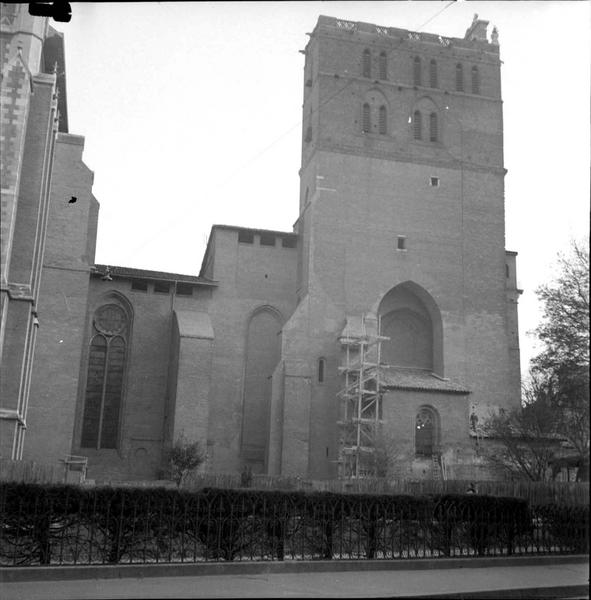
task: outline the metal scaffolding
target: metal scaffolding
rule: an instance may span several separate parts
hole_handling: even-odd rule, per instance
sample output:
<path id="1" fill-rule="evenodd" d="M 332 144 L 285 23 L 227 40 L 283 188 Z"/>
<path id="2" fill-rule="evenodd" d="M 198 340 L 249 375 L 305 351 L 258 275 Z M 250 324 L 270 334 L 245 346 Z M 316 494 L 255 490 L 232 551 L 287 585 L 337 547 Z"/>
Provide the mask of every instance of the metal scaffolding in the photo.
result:
<path id="1" fill-rule="evenodd" d="M 339 478 L 358 478 L 375 476 L 377 466 L 375 458 L 376 441 L 379 434 L 382 421 L 382 394 L 380 379 L 381 342 L 390 338 L 379 335 L 380 327 L 380 318 L 372 315 L 365 315 L 355 318 L 349 317 L 339 340 L 344 352 L 343 363 L 339 370 L 344 375 L 344 387 L 336 394 L 340 398 L 339 431 Z"/>

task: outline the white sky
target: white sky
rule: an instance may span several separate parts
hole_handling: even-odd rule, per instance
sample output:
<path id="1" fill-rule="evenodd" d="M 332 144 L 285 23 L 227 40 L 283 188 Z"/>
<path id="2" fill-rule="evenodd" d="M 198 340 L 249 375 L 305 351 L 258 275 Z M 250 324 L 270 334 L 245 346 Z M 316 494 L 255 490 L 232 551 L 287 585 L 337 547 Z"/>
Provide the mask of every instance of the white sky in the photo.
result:
<path id="1" fill-rule="evenodd" d="M 499 29 L 504 107 L 506 187 L 506 249 L 518 251 L 518 285 L 524 289 L 519 310 L 523 372 L 535 352 L 533 336 L 526 334 L 539 323 L 540 313 L 534 290 L 553 276 L 556 254 L 566 249 L 570 239 L 588 237 L 589 203 L 589 79 L 590 3 L 582 1 L 457 2 L 428 22 L 448 1 L 328 2 L 72 3 L 73 18 L 69 24 L 51 24 L 65 33 L 69 131 L 86 137 L 84 160 L 95 173 L 94 193 L 101 205 L 96 263 L 197 274 L 210 228 L 215 223 L 291 231 L 298 208 L 304 56 L 297 51 L 304 48 L 320 14 L 462 38 L 475 13 Z"/>

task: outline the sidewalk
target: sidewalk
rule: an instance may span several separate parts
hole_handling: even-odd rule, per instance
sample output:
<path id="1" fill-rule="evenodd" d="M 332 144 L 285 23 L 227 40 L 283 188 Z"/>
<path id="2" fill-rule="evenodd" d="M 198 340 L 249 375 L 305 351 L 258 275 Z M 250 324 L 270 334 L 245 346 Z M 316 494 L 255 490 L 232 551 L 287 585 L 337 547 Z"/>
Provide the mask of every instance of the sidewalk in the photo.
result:
<path id="1" fill-rule="evenodd" d="M 490 566 L 437 568 L 422 560 L 424 567 L 385 569 L 356 569 L 352 564 L 348 570 L 321 570 L 316 567 L 312 572 L 305 570 L 305 564 L 296 572 L 263 572 L 250 569 L 229 569 L 219 574 L 195 574 L 195 569 L 187 570 L 188 575 L 172 576 L 124 576 L 103 578 L 100 567 L 93 579 L 77 579 L 51 580 L 7 581 L 8 569 L 0 571 L 2 600 L 102 599 L 107 598 L 248 598 L 283 597 L 368 597 L 539 598 L 588 598 L 589 565 L 586 557 L 573 557 L 570 561 L 559 564 L 547 559 L 568 557 L 538 557 L 537 561 L 530 558 L 517 565 L 502 564 L 503 559 L 489 559 Z"/>

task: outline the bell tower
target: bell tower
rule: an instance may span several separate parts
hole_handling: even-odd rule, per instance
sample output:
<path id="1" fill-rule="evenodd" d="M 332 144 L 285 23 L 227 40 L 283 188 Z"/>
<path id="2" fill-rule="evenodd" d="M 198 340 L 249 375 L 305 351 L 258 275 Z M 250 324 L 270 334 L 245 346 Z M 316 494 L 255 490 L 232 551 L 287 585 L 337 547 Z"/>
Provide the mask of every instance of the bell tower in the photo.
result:
<path id="1" fill-rule="evenodd" d="M 397 285 L 414 292 L 417 302 L 402 294 L 390 308 L 409 312 L 405 322 L 401 313 L 388 317 L 395 334 L 383 353 L 396 367 L 420 369 L 466 389 L 475 412 L 485 416 L 493 406 L 511 406 L 519 402 L 519 364 L 515 370 L 515 337 L 508 331 L 516 319 L 514 280 L 506 278 L 507 258 L 504 246 L 504 192 L 503 135 L 499 48 L 496 35 L 488 42 L 486 21 L 475 18 L 464 38 L 453 38 L 321 16 L 305 49 L 302 149 L 300 174 L 298 284 L 298 308 L 283 330 L 283 365 L 289 365 L 310 382 L 307 388 L 298 386 L 298 409 L 291 410 L 287 385 L 281 402 L 284 413 L 283 430 L 291 436 L 301 458 L 287 458 L 284 450 L 282 472 L 307 470 L 310 477 L 334 476 L 338 442 L 336 431 L 340 351 L 337 340 L 350 315 L 378 315 L 382 301 Z M 440 318 L 437 331 L 425 331 L 425 340 L 432 340 L 421 352 L 431 354 L 415 366 L 405 349 L 420 319 L 422 297 Z M 325 359 L 327 377 L 318 383 L 316 359 Z M 442 400 L 441 441 L 445 445 L 446 405 Z M 468 444 L 468 402 L 465 398 L 465 440 Z"/>

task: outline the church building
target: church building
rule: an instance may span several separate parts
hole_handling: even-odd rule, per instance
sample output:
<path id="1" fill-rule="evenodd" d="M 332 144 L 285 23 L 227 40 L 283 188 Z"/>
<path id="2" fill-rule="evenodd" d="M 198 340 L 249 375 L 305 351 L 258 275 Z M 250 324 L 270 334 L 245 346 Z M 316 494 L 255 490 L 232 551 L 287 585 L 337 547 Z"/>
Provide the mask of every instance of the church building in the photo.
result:
<path id="1" fill-rule="evenodd" d="M 498 35 L 487 33 L 488 22 L 475 18 L 461 39 L 321 16 L 305 47 L 299 205 L 293 231 L 274 231 L 213 224 L 198 276 L 94 264 L 98 204 L 92 193 L 93 174 L 82 161 L 84 138 L 68 133 L 63 38 L 42 19 L 28 16 L 23 5 L 13 5 L 12 14 L 2 16 L 2 301 L 0 434 L 2 457 L 52 463 L 72 454 L 88 457 L 88 477 L 97 480 L 161 479 L 166 449 L 181 436 L 200 442 L 207 453 L 207 472 L 238 472 L 248 465 L 255 473 L 321 479 L 383 475 L 410 479 L 431 478 L 483 479 L 491 476 L 480 454 L 481 425 L 491 411 L 520 405 L 520 379 L 515 252 L 505 250 L 503 127 Z"/>

